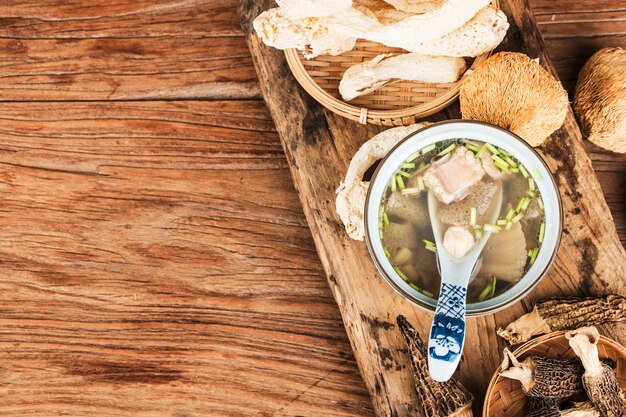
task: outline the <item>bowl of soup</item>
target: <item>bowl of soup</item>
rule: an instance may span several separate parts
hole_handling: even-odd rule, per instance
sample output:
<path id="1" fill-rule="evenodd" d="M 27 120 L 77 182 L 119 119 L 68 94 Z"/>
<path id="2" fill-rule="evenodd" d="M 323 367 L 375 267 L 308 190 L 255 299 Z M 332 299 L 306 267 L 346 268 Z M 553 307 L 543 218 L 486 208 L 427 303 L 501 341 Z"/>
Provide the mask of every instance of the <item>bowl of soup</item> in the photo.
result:
<path id="1" fill-rule="evenodd" d="M 522 139 L 507 130 L 485 123 L 473 121 L 451 120 L 430 125 L 409 135 L 396 145 L 379 164 L 371 180 L 366 200 L 365 213 L 366 241 L 370 255 L 384 279 L 408 301 L 433 312 L 437 303 L 441 278 L 439 272 L 436 246 L 428 206 L 428 195 L 433 193 L 443 205 L 437 214 L 446 234 L 443 239 L 444 249 L 451 253 L 465 250 L 487 233 L 489 238 L 480 255 L 468 287 L 466 312 L 468 316 L 488 314 L 511 305 L 529 292 L 545 276 L 556 256 L 561 237 L 563 217 L 560 195 L 552 174 L 540 155 Z M 499 209 L 497 220 L 487 220 L 487 213 L 492 213 Z"/>

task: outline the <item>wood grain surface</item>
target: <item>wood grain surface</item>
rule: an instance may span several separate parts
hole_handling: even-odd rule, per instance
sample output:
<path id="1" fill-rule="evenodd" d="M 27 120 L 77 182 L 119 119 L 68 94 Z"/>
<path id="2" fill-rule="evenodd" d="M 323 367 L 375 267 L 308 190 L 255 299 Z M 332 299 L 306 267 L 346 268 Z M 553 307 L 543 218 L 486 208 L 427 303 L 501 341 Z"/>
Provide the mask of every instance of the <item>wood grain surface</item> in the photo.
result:
<path id="1" fill-rule="evenodd" d="M 7 0 L 0 4 L 0 269 L 0 416 L 372 416 L 373 410 L 315 248 L 273 123 L 261 98 L 252 62 L 236 14 L 236 0 L 161 0 L 21 1 Z M 626 1 L 602 0 L 566 1 L 534 0 L 532 4 L 559 74 L 569 88 L 586 58 L 603 45 L 626 46 L 624 23 Z M 586 144 L 624 244 L 626 240 L 626 159 Z"/>

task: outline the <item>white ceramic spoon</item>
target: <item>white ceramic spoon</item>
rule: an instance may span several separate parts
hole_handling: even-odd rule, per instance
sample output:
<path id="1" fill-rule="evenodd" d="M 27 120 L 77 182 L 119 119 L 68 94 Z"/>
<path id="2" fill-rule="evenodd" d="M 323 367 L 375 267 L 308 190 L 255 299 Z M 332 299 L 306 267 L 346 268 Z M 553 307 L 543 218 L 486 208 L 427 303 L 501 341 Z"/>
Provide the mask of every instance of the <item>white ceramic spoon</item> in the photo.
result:
<path id="1" fill-rule="evenodd" d="M 430 333 L 428 348 L 428 366 L 431 377 L 436 381 L 443 382 L 449 380 L 457 368 L 463 348 L 465 336 L 466 304 L 467 287 L 473 270 L 482 251 L 491 234 L 490 232 L 484 232 L 481 238 L 476 242 L 465 256 L 458 258 L 452 256 L 443 248 L 443 239 L 444 227 L 439 219 L 438 212 L 442 204 L 436 198 L 433 194 L 429 192 L 428 197 L 429 214 L 435 239 L 441 278 L 441 288 Z M 501 211 L 502 199 L 502 187 L 499 185 L 486 216 L 486 223 L 495 224 Z"/>

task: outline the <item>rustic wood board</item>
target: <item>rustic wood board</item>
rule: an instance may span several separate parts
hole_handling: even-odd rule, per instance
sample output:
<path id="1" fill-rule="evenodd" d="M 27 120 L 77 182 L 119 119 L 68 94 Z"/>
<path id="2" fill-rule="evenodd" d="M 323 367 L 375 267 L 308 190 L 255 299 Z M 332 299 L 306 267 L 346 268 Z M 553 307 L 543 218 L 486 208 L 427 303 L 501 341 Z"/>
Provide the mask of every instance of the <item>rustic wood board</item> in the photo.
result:
<path id="1" fill-rule="evenodd" d="M 396 314 L 405 314 L 426 336 L 432 315 L 412 307 L 385 284 L 368 257 L 365 244 L 348 239 L 334 210 L 335 189 L 346 171 L 350 158 L 362 143 L 381 129 L 350 122 L 323 109 L 299 87 L 290 74 L 282 53 L 264 46 L 253 33 L 251 22 L 262 10 L 271 7 L 272 1 L 242 0 L 239 12 L 261 85 L 261 89 L 282 141 L 296 186 L 332 291 L 339 307 L 363 378 L 371 396 L 376 415 L 402 417 L 416 414 L 419 401 L 412 386 L 411 375 L 395 320 Z M 485 388 L 499 361 L 499 353 L 504 344 L 496 336 L 494 330 L 527 311 L 536 299 L 556 295 L 587 295 L 613 292 L 625 294 L 626 254 L 618 238 L 614 224 L 588 156 L 584 150 L 581 135 L 571 111 L 564 124 L 539 151 L 554 173 L 562 194 L 565 216 L 565 229 L 558 257 L 549 274 L 531 294 L 519 303 L 497 314 L 468 320 L 466 349 L 458 376 L 477 397 L 475 412 L 480 412 Z M 539 57 L 543 66 L 555 73 L 527 1 L 522 0 L 503 0 L 500 5 L 512 25 L 501 49 L 522 51 L 533 57 Z M 620 342 L 626 342 L 625 325 L 602 328 Z M 458 108 L 454 106 L 430 119 L 458 118 Z"/>

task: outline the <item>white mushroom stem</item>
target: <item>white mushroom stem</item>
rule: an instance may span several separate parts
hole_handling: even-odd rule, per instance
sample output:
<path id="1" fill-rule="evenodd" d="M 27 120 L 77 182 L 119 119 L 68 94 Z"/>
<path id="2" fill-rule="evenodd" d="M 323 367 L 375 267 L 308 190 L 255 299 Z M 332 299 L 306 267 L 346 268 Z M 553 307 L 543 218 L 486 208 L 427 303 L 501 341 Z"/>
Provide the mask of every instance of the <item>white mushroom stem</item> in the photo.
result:
<path id="1" fill-rule="evenodd" d="M 579 329 L 566 333 L 566 337 L 569 341 L 569 345 L 580 359 L 585 369 L 585 375 L 594 376 L 600 376 L 603 372 L 603 365 L 600 360 L 597 346 L 600 336 L 598 330 L 594 327 L 584 327 Z"/>

